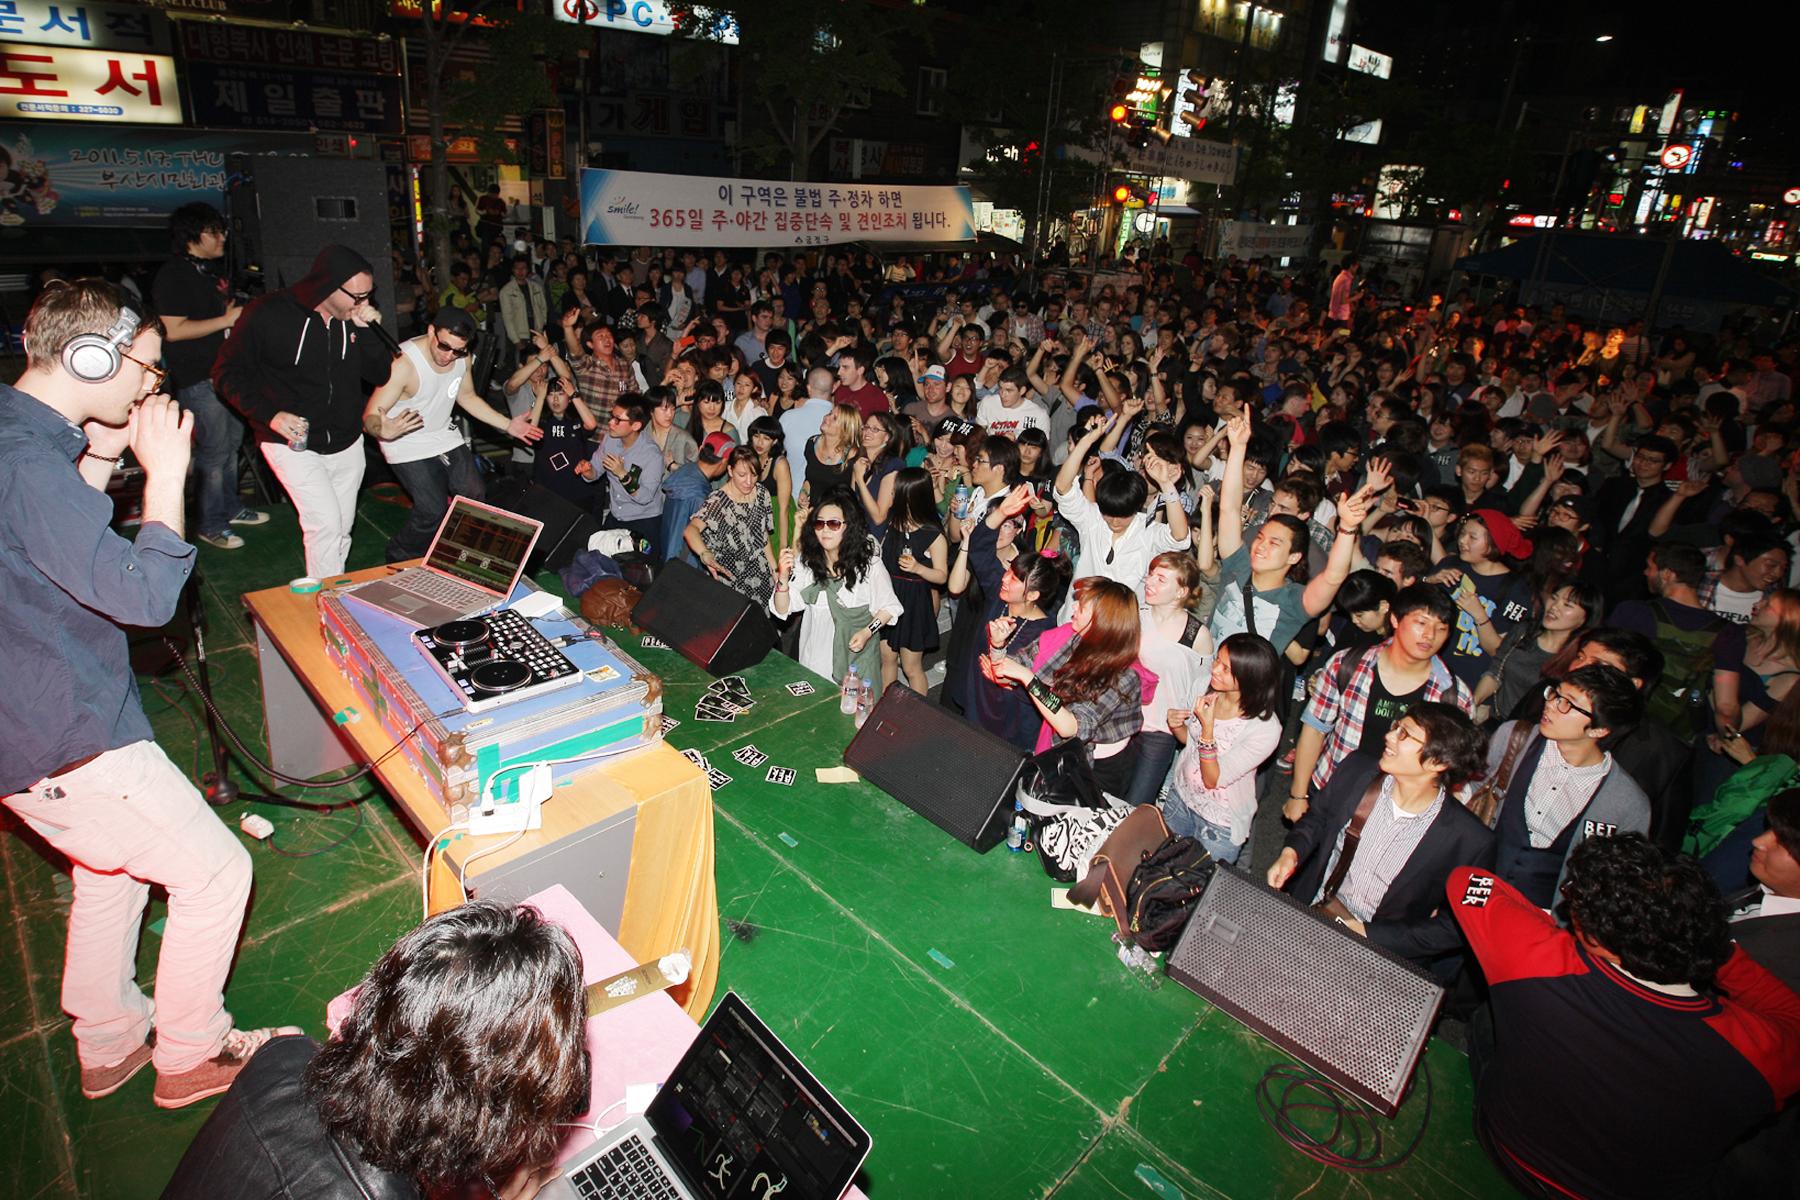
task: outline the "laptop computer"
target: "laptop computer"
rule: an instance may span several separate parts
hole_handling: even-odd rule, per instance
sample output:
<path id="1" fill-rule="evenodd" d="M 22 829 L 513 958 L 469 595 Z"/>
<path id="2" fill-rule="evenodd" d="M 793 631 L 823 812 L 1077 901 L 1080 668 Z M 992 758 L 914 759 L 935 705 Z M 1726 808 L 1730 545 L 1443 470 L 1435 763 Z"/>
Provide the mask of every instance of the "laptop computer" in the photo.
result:
<path id="1" fill-rule="evenodd" d="M 564 1167 L 563 1174 L 540 1191 L 545 1200 L 643 1200 L 666 1197 L 670 1200 L 837 1200 L 850 1185 L 870 1150 L 868 1134 L 735 992 L 727 992 L 643 1115 L 629 1118 Z"/>
<path id="2" fill-rule="evenodd" d="M 484 613 L 504 604 L 512 594 L 543 526 L 541 522 L 463 497 L 453 497 L 422 564 L 345 591 L 345 596 L 389 614 L 417 628 L 427 628 Z"/>

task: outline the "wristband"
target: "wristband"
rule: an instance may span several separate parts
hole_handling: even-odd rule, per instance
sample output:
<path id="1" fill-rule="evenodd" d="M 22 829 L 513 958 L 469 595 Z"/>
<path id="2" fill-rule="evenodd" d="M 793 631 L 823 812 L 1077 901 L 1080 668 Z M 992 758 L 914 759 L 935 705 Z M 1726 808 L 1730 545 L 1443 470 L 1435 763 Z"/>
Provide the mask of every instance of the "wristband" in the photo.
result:
<path id="1" fill-rule="evenodd" d="M 879 633 L 883 625 L 879 617 L 874 617 L 867 626 L 867 630 L 872 633 Z"/>
<path id="2" fill-rule="evenodd" d="M 1050 690 L 1039 677 L 1033 675 L 1026 685 L 1027 694 L 1041 705 L 1047 712 L 1054 713 L 1060 712 L 1063 707 L 1062 703 Z"/>
<path id="3" fill-rule="evenodd" d="M 109 456 L 101 455 L 92 451 L 91 449 L 85 449 L 81 452 L 83 457 L 105 462 L 116 465 L 121 461 L 123 455 Z"/>

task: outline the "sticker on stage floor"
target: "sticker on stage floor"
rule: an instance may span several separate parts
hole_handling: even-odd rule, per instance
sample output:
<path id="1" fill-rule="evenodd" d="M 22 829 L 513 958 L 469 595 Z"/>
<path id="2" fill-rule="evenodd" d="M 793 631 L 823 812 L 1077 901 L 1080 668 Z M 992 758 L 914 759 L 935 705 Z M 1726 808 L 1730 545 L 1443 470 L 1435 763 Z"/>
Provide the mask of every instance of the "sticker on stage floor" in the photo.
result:
<path id="1" fill-rule="evenodd" d="M 779 766 L 770 766 L 765 781 L 785 786 L 792 786 L 797 778 L 797 772 L 791 768 Z"/>
<path id="2" fill-rule="evenodd" d="M 716 767 L 709 766 L 705 771 L 710 785 L 715 791 L 732 782 L 733 778 Z"/>
<path id="3" fill-rule="evenodd" d="M 791 848 L 797 848 L 800 843 L 787 832 L 783 831 L 777 834 L 778 839 Z"/>
<path id="4" fill-rule="evenodd" d="M 740 676 L 732 675 L 717 680 L 713 687 L 738 700 L 747 704 L 752 702 L 751 693 L 744 679 Z"/>
<path id="5" fill-rule="evenodd" d="M 696 703 L 695 716 L 697 720 L 705 722 L 728 723 L 735 721 L 739 712 L 730 706 L 704 697 Z"/>
<path id="6" fill-rule="evenodd" d="M 785 685 L 785 690 L 795 697 L 803 697 L 814 693 L 816 689 L 809 681 L 797 681 Z"/>
<path id="7" fill-rule="evenodd" d="M 732 755 L 733 759 L 746 767 L 755 768 L 768 761 L 768 756 L 760 751 L 753 745 L 748 744 L 735 751 Z"/>
<path id="8" fill-rule="evenodd" d="M 660 719 L 660 732 L 666 736 L 669 732 L 680 724 L 679 720 L 664 713 Z"/>
<path id="9" fill-rule="evenodd" d="M 655 637 L 646 635 L 641 639 L 640 643 L 641 647 L 648 649 L 669 649 L 668 644 Z"/>
<path id="10" fill-rule="evenodd" d="M 706 758 L 697 750 L 689 748 L 681 750 L 680 754 L 703 772 L 709 769 L 709 764 Z"/>

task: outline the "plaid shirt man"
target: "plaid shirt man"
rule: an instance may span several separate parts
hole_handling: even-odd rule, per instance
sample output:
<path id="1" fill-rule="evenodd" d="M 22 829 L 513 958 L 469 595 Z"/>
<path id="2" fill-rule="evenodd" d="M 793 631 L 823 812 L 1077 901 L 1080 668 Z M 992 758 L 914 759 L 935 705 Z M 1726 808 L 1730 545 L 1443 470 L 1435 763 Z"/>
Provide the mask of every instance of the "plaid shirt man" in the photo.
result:
<path id="1" fill-rule="evenodd" d="M 1393 642 L 1391 638 L 1375 650 L 1339 651 L 1318 672 L 1319 688 L 1307 705 L 1302 722 L 1324 734 L 1324 743 L 1310 780 L 1310 790 L 1316 791 L 1328 781 L 1339 763 L 1360 746 L 1376 665 L 1381 653 Z M 1421 700 L 1430 701 L 1449 700 L 1465 713 L 1472 713 L 1473 703 L 1469 688 L 1452 675 L 1439 656 L 1433 656 Z M 1341 691 L 1337 682 L 1345 654 L 1361 655 L 1349 669 Z"/>
<path id="2" fill-rule="evenodd" d="M 571 357 L 568 363 L 580 389 L 584 401 L 595 414 L 607 414 L 622 392 L 633 389 L 635 383 L 629 362 L 616 353 L 608 360 L 590 354 Z"/>

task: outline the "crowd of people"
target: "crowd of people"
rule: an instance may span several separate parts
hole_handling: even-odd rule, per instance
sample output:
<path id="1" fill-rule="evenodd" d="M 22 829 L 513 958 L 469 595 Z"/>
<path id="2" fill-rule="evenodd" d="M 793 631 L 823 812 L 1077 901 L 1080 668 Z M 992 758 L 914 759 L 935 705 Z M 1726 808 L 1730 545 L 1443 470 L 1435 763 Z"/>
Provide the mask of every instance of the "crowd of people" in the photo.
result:
<path id="1" fill-rule="evenodd" d="M 941 703 L 1030 755 L 1075 748 L 1097 788 L 1123 804 L 1160 804 L 1168 825 L 1441 980 L 1471 1024 L 1480 1134 L 1500 1168 L 1528 1194 L 1651 1195 L 1716 1179 L 1792 1178 L 1796 1129 L 1776 1117 L 1800 1076 L 1800 483 L 1795 344 L 1767 348 L 1592 325 L 1562 311 L 1435 294 L 1403 305 L 1349 257 L 1318 275 L 1154 250 L 1121 262 L 1101 284 L 1061 267 L 948 256 L 896 276 L 871 254 L 590 249 L 493 237 L 460 242 L 452 275 L 396 358 L 365 331 L 378 321 L 367 262 L 329 247 L 307 281 L 238 310 L 222 293 L 167 327 L 183 405 L 208 422 L 201 382 L 225 417 L 247 421 L 300 512 L 309 575 L 342 571 L 367 437 L 376 441 L 416 506 L 388 556 L 415 556 L 450 496 L 482 487 L 453 414 L 482 422 L 513 441 L 516 469 L 630 538 L 651 565 L 682 556 L 787 623 L 792 656 L 826 678 L 929 691 L 927 664 L 943 658 Z M 43 824 L 63 744 L 0 779 L 27 820 Z M 203 478 L 200 533 L 229 549 L 231 523 L 255 519 Z M 1617 1137 L 1570 1138 L 1613 1090 L 1631 1116 Z M 126 1069 L 106 1064 L 136 1026 L 126 1024 L 80 1040 L 102 1083 Z M 105 461 L 124 444 L 104 429 L 111 408 L 64 406 Z M 179 331 L 210 338 L 231 329 L 210 368 L 178 364 Z M 472 382 L 471 351 L 499 346 L 492 399 Z M 1565 1113 L 1529 1101 L 1539 1084 L 1591 1099 Z M 155 1051 L 176 1075 L 213 1037 Z M 215 228 L 191 214 L 180 230 L 206 257 Z M 144 417 L 131 436 L 172 462 Z M 9 488 L 10 520 L 42 517 Z M 221 1031 L 216 992 L 195 1002 Z"/>

